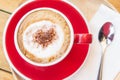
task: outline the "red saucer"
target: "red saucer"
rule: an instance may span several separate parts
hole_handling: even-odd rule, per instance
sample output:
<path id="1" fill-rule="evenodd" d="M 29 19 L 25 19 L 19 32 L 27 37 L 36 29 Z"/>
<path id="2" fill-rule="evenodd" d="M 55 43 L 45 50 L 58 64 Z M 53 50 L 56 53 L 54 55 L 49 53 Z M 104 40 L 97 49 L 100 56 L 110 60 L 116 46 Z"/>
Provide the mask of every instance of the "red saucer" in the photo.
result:
<path id="1" fill-rule="evenodd" d="M 28 12 L 34 9 L 38 8 L 47 7 L 56 9 L 63 13 L 70 21 L 72 24 L 75 33 L 89 33 L 88 30 L 86 23 L 84 19 L 78 11 L 69 3 L 65 1 L 55 0 L 38 0 L 36 1 L 32 1 L 27 4 L 26 4 L 15 13 L 14 14 L 11 18 L 11 19 L 8 24 L 7 27 L 5 35 L 5 48 L 7 52 L 7 55 L 10 61 L 14 67 L 18 72 L 31 79 L 36 80 L 61 80 L 69 76 L 75 72 L 79 68 L 80 68 L 84 61 L 88 53 L 89 45 L 87 44 L 74 44 L 72 49 L 70 53 L 64 60 L 57 64 L 52 66 L 47 67 L 43 67 L 35 66 L 31 64 L 30 64 L 23 59 L 21 57 L 16 49 L 14 41 L 14 34 L 16 26 L 22 17 Z"/>

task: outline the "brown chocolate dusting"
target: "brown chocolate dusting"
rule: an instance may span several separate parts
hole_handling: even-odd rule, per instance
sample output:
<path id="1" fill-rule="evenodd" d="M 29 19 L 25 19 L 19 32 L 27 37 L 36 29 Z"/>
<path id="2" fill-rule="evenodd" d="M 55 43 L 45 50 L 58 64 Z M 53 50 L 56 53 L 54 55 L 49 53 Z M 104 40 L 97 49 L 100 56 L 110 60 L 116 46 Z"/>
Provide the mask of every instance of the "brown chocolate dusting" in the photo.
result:
<path id="1" fill-rule="evenodd" d="M 56 32 L 54 28 L 52 28 L 48 29 L 50 30 L 44 31 L 41 29 L 35 32 L 35 34 L 33 36 L 33 41 L 39 44 L 40 45 L 44 48 L 46 47 L 53 42 L 56 38 Z"/>

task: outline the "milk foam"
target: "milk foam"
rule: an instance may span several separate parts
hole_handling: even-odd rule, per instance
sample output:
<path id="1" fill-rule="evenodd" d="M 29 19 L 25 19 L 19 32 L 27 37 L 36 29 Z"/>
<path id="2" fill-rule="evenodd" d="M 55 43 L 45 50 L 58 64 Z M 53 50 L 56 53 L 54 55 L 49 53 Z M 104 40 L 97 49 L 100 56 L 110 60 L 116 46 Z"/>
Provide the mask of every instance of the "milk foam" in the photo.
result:
<path id="1" fill-rule="evenodd" d="M 64 33 L 61 27 L 62 26 L 60 26 L 56 24 L 51 23 L 53 22 L 48 21 L 44 21 L 46 20 L 38 22 L 32 24 L 28 26 L 26 30 L 24 31 L 23 36 L 23 44 L 25 49 L 35 56 L 39 58 L 44 58 L 51 57 L 53 55 L 57 54 L 58 50 L 59 51 L 63 44 L 64 40 Z M 47 29 L 51 28 L 51 25 L 56 25 L 54 27 L 56 31 L 56 33 L 58 37 L 58 38 L 45 48 L 44 48 L 40 45 L 39 44 L 34 42 L 33 39 L 33 35 L 37 30 L 42 29 L 44 25 L 47 25 L 46 28 L 47 26 Z"/>

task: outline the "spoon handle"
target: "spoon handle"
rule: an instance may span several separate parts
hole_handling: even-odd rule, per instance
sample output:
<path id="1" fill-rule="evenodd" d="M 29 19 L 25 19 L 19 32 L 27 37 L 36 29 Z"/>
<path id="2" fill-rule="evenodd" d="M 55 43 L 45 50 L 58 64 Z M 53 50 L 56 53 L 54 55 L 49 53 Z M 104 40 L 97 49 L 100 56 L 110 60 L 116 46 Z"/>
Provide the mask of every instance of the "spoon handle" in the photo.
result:
<path id="1" fill-rule="evenodd" d="M 102 80 L 103 76 L 103 67 L 105 54 L 106 49 L 105 47 L 101 56 L 99 69 L 97 80 Z"/>

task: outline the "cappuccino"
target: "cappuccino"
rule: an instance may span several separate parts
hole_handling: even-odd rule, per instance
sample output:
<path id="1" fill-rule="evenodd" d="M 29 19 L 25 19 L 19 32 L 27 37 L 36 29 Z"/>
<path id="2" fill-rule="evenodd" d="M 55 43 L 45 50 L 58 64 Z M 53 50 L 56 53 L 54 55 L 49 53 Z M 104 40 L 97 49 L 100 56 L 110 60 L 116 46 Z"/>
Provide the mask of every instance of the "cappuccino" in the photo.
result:
<path id="1" fill-rule="evenodd" d="M 19 48 L 21 53 L 28 59 L 34 63 L 43 64 L 49 63 L 53 62 L 57 60 L 66 54 L 66 52 L 70 46 L 71 40 L 71 31 L 69 26 L 65 19 L 62 15 L 55 11 L 50 9 L 39 9 L 31 12 L 25 16 L 18 26 L 19 27 L 17 31 L 17 44 Z"/>

